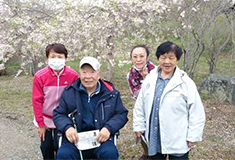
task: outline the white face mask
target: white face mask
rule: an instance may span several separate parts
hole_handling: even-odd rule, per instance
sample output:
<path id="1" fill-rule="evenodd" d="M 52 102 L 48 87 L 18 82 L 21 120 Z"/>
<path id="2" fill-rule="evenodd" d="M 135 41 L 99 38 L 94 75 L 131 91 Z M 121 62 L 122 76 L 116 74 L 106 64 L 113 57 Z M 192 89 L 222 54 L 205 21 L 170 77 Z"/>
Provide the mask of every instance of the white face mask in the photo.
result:
<path id="1" fill-rule="evenodd" d="M 48 60 L 48 64 L 50 67 L 52 69 L 57 71 L 62 69 L 65 65 L 65 59 L 59 58 L 49 58 Z"/>

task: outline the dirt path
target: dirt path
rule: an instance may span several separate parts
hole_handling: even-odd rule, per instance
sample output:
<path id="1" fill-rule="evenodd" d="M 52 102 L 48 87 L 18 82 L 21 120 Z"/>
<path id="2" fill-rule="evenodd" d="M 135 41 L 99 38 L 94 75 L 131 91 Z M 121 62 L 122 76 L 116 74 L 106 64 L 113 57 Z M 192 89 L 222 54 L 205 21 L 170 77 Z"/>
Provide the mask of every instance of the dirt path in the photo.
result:
<path id="1" fill-rule="evenodd" d="M 16 160 L 31 159 L 37 160 L 35 159 L 42 159 L 40 150 L 39 145 L 39 141 L 34 127 L 32 124 L 32 120 L 20 115 L 16 115 L 8 113 L 4 113 L 0 112 L 0 144 L 1 148 L 0 151 L 0 155 L 1 159 L 8 160 L 12 159 Z"/>

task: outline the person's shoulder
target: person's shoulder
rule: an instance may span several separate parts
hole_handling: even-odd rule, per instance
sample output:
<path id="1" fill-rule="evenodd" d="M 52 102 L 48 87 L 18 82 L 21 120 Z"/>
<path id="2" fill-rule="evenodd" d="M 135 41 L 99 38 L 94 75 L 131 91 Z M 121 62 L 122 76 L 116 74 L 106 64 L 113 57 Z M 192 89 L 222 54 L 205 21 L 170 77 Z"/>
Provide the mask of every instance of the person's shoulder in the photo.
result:
<path id="1" fill-rule="evenodd" d="M 155 65 L 152 61 L 148 61 L 148 63 L 155 66 Z"/>
<path id="2" fill-rule="evenodd" d="M 66 100 L 64 99 L 69 100 L 73 99 L 76 94 L 75 87 L 74 88 L 73 83 L 65 87 L 62 93 L 61 98 L 64 98 L 62 99 Z"/>
<path id="3" fill-rule="evenodd" d="M 65 66 L 66 68 L 66 73 L 73 74 L 73 75 L 77 75 L 77 74 L 76 70 L 75 70 L 69 66 Z"/>
<path id="4" fill-rule="evenodd" d="M 43 77 L 41 76 L 45 75 L 49 73 L 49 67 L 47 66 L 37 71 L 34 75 L 36 77 Z"/>
<path id="5" fill-rule="evenodd" d="M 142 84 L 142 87 L 144 84 L 151 83 L 152 83 L 153 79 L 156 79 L 158 72 L 157 74 L 158 70 L 156 66 L 155 68 L 150 71 L 146 76 Z"/>
<path id="6" fill-rule="evenodd" d="M 150 67 L 152 69 L 156 68 L 156 66 L 153 62 L 149 61 L 147 63 Z"/>
<path id="7" fill-rule="evenodd" d="M 130 77 L 130 72 L 127 72 L 126 77 L 127 81 Z"/>
<path id="8" fill-rule="evenodd" d="M 134 68 L 134 64 L 133 66 L 129 68 L 129 70 L 127 74 L 127 78 L 126 76 L 127 80 L 131 79 L 133 75 L 137 72 L 139 72 Z"/>
<path id="9" fill-rule="evenodd" d="M 177 69 L 181 77 L 181 78 L 185 79 L 189 79 L 187 80 L 191 79 L 185 71 L 177 67 Z"/>
<path id="10" fill-rule="evenodd" d="M 191 85 L 195 85 L 195 82 L 190 78 L 186 72 L 178 68 L 180 73 L 181 78 L 186 84 Z"/>
<path id="11" fill-rule="evenodd" d="M 74 89 L 78 86 L 79 80 L 79 78 L 76 80 L 71 84 L 65 87 L 65 91 L 68 91 Z"/>
<path id="12" fill-rule="evenodd" d="M 101 81 L 108 90 L 112 92 L 116 90 L 113 84 L 109 81 L 102 79 Z"/>
<path id="13" fill-rule="evenodd" d="M 134 67 L 134 66 L 133 66 L 129 68 L 128 73 L 129 75 L 132 71 L 133 73 Z"/>
<path id="14" fill-rule="evenodd" d="M 129 80 L 133 72 L 133 67 L 134 66 L 130 67 L 126 75 L 127 80 Z"/>
<path id="15" fill-rule="evenodd" d="M 70 85 L 66 86 L 64 90 L 64 92 L 69 92 L 70 88 L 71 90 L 73 86 L 72 85 L 71 83 Z"/>
<path id="16" fill-rule="evenodd" d="M 152 69 L 146 77 L 148 76 L 149 77 L 155 75 L 156 75 L 156 74 L 158 71 L 158 67 L 156 65 L 155 68 Z"/>

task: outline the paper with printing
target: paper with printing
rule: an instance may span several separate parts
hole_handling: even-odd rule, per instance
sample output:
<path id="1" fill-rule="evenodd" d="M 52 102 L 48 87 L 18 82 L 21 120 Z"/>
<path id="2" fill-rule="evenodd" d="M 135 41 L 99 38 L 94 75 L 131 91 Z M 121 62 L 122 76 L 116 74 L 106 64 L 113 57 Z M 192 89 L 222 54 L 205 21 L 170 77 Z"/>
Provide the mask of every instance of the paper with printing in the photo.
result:
<path id="1" fill-rule="evenodd" d="M 79 139 L 77 145 L 76 145 L 79 150 L 86 150 L 98 147 L 100 146 L 100 144 L 97 140 L 97 137 L 99 133 L 99 130 L 94 130 L 90 131 L 82 132 L 78 133 L 78 137 Z"/>

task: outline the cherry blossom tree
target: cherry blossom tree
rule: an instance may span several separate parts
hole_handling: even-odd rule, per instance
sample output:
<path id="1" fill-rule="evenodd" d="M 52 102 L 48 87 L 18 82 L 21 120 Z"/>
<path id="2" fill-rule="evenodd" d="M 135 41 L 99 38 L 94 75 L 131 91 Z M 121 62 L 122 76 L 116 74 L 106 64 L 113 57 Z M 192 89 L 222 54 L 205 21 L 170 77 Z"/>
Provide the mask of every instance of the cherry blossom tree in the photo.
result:
<path id="1" fill-rule="evenodd" d="M 145 43 L 148 41 L 154 42 L 160 37 L 156 36 L 159 29 L 158 17 L 161 10 L 157 9 L 160 3 L 152 0 L 147 2 L 143 1 L 136 2 L 108 1 L 102 1 L 102 3 L 93 4 L 76 1 L 48 1 L 44 0 L 40 1 L 30 0 L 26 1 L 4 0 L 2 2 L 2 8 L 6 8 L 8 13 L 7 15 L 2 11 L 3 17 L 1 25 L 1 43 L 5 46 L 6 50 L 2 51 L 2 56 L 7 60 L 1 61 L 3 65 L 11 56 L 16 55 L 19 57 L 21 68 L 18 73 L 19 74 L 23 71 L 28 74 L 27 66 L 32 74 L 45 62 L 44 49 L 48 43 L 56 41 L 63 43 L 69 48 L 71 54 L 71 58 L 80 58 L 85 55 L 90 55 L 97 56 L 108 63 L 107 79 L 111 79 L 114 73 L 114 67 L 116 55 L 120 55 L 120 50 L 138 42 Z M 9 46 L 13 50 L 9 53 Z"/>
<path id="2" fill-rule="evenodd" d="M 186 71 L 193 77 L 198 61 L 203 53 L 213 48 L 209 53 L 218 53 L 211 56 L 208 60 L 208 64 L 215 64 L 209 62 L 215 59 L 224 47 L 232 41 L 229 32 L 224 31 L 217 35 L 212 33 L 218 31 L 219 27 L 215 28 L 216 25 L 222 25 L 220 18 L 226 24 L 227 30 L 232 28 L 232 19 L 231 12 L 225 12 L 233 4 L 228 0 L 221 2 L 218 0 L 199 1 L 195 0 L 176 0 L 172 1 L 168 0 L 141 0 L 137 1 L 131 0 L 102 0 L 98 1 L 92 0 L 87 1 L 57 0 L 0 0 L 0 71 L 4 69 L 7 62 L 13 57 L 17 57 L 21 68 L 16 75 L 23 73 L 33 74 L 41 67 L 46 65 L 45 52 L 45 48 L 48 43 L 59 42 L 65 44 L 69 51 L 69 58 L 79 60 L 86 55 L 94 56 L 100 59 L 103 63 L 107 63 L 107 71 L 105 75 L 108 80 L 112 79 L 114 72 L 114 68 L 118 59 L 129 59 L 128 52 L 133 45 L 138 44 L 146 44 L 155 49 L 156 46 L 163 40 L 175 38 L 180 41 L 187 54 L 184 57 L 184 66 Z M 217 40 L 214 44 L 209 39 Z M 219 35 L 224 38 L 215 38 Z"/>
<path id="3" fill-rule="evenodd" d="M 95 4 L 85 6 L 86 10 L 84 12 L 82 11 L 83 18 L 76 21 L 79 25 L 80 39 L 82 39 L 83 49 L 96 56 L 104 60 L 108 65 L 107 77 L 106 78 L 110 80 L 113 76 L 114 72 L 115 60 L 116 56 L 120 57 L 122 50 L 127 48 L 135 44 L 135 42 L 145 43 L 148 41 L 155 42 L 158 38 L 157 34 L 156 34 L 160 27 L 158 21 L 159 17 L 158 12 L 162 10 L 156 11 L 156 8 L 161 4 L 156 1 L 149 1 L 147 4 L 142 1 L 137 2 L 109 1 L 104 1 L 103 3 L 98 5 L 93 5 Z M 76 25 L 74 30 L 78 31 L 78 27 Z"/>
<path id="4" fill-rule="evenodd" d="M 41 56 L 43 52 L 43 47 L 45 47 L 41 45 L 46 43 L 47 41 L 46 37 L 48 32 L 52 27 L 45 28 L 44 24 L 52 19 L 55 12 L 51 10 L 52 4 L 47 5 L 46 1 L 41 4 L 36 1 L 32 1 L 28 2 L 24 1 L 6 0 L 1 1 L 1 16 L 2 14 L 1 24 L 0 28 L 1 28 L 0 34 L 1 44 L 3 46 L 3 50 L 1 50 L 2 66 L 8 61 L 11 57 L 16 56 L 18 57 L 21 68 L 17 74 L 19 74 L 23 71 L 26 73 L 35 72 L 36 68 L 35 67 L 39 62 L 43 62 L 43 56 Z M 30 72 L 26 67 L 27 65 L 30 69 Z M 49 6 L 48 8 L 45 6 Z"/>

